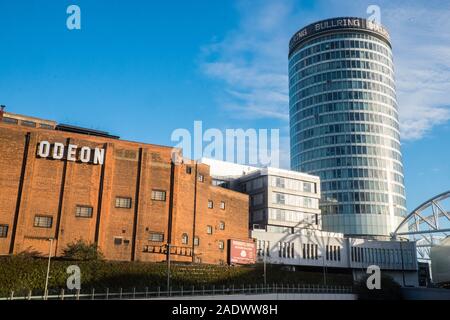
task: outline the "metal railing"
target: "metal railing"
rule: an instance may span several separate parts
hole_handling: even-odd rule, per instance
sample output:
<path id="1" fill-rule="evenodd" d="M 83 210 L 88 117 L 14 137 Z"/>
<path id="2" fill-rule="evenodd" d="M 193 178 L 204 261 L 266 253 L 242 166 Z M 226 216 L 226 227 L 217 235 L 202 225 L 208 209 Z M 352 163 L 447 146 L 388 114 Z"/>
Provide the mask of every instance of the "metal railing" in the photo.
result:
<path id="1" fill-rule="evenodd" d="M 138 299 L 150 299 L 192 296 L 190 297 L 207 296 L 230 295 L 247 295 L 292 293 L 346 294 L 353 293 L 352 287 L 346 286 L 333 286 L 315 285 L 293 284 L 278 284 L 274 283 L 266 285 L 254 285 L 204 286 L 194 286 L 184 287 L 182 286 L 175 288 L 170 287 L 169 290 L 162 291 L 160 287 L 154 288 L 150 291 L 148 287 L 138 291 L 134 288 L 130 291 L 124 292 L 122 288 L 114 290 L 106 289 L 102 292 L 97 292 L 94 288 L 88 293 L 83 293 L 79 290 L 67 292 L 61 288 L 58 294 L 50 294 L 34 295 L 30 289 L 26 295 L 15 295 L 14 291 L 11 292 L 9 297 L 0 298 L 0 300 L 115 300 Z"/>

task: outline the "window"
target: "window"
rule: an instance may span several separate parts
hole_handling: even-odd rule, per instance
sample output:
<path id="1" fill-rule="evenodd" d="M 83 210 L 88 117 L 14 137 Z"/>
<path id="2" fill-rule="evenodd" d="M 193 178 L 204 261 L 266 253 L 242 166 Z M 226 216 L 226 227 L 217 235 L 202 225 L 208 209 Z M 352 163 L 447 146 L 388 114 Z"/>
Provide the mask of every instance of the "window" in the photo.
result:
<path id="1" fill-rule="evenodd" d="M 209 225 L 207 227 L 207 234 L 210 234 L 210 236 L 213 232 L 213 227 Z"/>
<path id="2" fill-rule="evenodd" d="M 46 124 L 41 123 L 40 126 L 40 128 L 47 129 L 53 129 L 53 126 Z"/>
<path id="3" fill-rule="evenodd" d="M 188 244 L 188 236 L 185 232 L 182 236 L 182 244 L 188 245 L 186 244 Z"/>
<path id="4" fill-rule="evenodd" d="M 198 181 L 200 182 L 204 182 L 204 176 L 201 174 L 199 174 L 198 177 Z"/>
<path id="5" fill-rule="evenodd" d="M 286 200 L 285 198 L 285 194 L 276 193 L 272 194 L 275 196 L 275 201 L 273 201 L 277 204 L 285 204 Z"/>
<path id="6" fill-rule="evenodd" d="M 224 241 L 220 240 L 219 239 L 218 245 L 219 243 L 219 249 L 222 250 L 224 249 Z"/>
<path id="7" fill-rule="evenodd" d="M 219 229 L 221 230 L 225 230 L 225 222 L 221 221 L 219 224 Z"/>
<path id="8" fill-rule="evenodd" d="M 194 237 L 194 246 L 199 246 L 199 241 L 200 243 L 199 237 Z"/>
<path id="9" fill-rule="evenodd" d="M 8 233 L 8 225 L 0 225 L 0 238 L 6 238 Z"/>
<path id="10" fill-rule="evenodd" d="M 49 216 L 35 216 L 34 223 L 34 227 L 46 228 L 50 228 L 52 227 L 53 217 Z"/>
<path id="11" fill-rule="evenodd" d="M 158 190 L 152 190 L 152 196 L 151 194 L 152 200 L 159 201 L 165 201 L 166 199 L 166 191 Z"/>
<path id="12" fill-rule="evenodd" d="M 20 123 L 24 126 L 32 127 L 36 127 L 36 123 L 32 121 L 24 120 Z"/>
<path id="13" fill-rule="evenodd" d="M 208 208 L 211 209 L 213 208 L 213 201 L 212 200 L 208 200 Z"/>
<path id="14" fill-rule="evenodd" d="M 156 242 L 163 242 L 164 240 L 164 233 L 152 232 L 150 232 L 149 237 L 149 241 Z"/>
<path id="15" fill-rule="evenodd" d="M 114 245 L 122 245 L 123 239 L 124 238 L 115 237 L 114 240 Z"/>
<path id="16" fill-rule="evenodd" d="M 220 209 L 225 210 L 225 202 L 223 201 L 221 201 L 220 205 Z"/>
<path id="17" fill-rule="evenodd" d="M 264 198 L 263 199 L 263 194 L 257 194 L 252 196 L 251 195 L 252 201 L 252 205 L 255 206 L 263 204 Z"/>
<path id="18" fill-rule="evenodd" d="M 186 168 L 186 172 L 187 174 L 191 174 L 192 172 L 192 167 L 188 166 Z"/>
<path id="19" fill-rule="evenodd" d="M 304 182 L 303 183 L 303 191 L 306 192 L 312 192 L 312 183 Z"/>
<path id="20" fill-rule="evenodd" d="M 92 218 L 93 214 L 93 208 L 88 206 L 76 206 L 76 217 L 85 218 Z"/>
<path id="21" fill-rule="evenodd" d="M 130 244 L 130 240 L 126 239 L 123 240 L 124 245 L 129 245 Z"/>
<path id="22" fill-rule="evenodd" d="M 276 177 L 275 184 L 276 187 L 281 188 L 285 188 L 285 179 L 278 177 Z"/>
<path id="23" fill-rule="evenodd" d="M 131 207 L 131 198 L 123 197 L 116 197 L 115 207 L 118 208 L 125 208 L 130 209 Z"/>
<path id="24" fill-rule="evenodd" d="M 18 120 L 13 118 L 5 117 L 3 117 L 2 121 L 6 123 L 13 124 L 18 124 Z"/>

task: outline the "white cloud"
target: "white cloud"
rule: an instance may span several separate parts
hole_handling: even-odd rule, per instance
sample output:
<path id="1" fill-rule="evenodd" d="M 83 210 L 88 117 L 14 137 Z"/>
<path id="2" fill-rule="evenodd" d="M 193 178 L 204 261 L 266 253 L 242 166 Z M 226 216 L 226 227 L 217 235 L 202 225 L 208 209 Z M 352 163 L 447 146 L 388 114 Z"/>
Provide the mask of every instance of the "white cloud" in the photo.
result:
<path id="1" fill-rule="evenodd" d="M 221 101 L 222 107 L 230 111 L 230 116 L 253 118 L 272 118 L 286 121 L 288 127 L 288 96 L 287 47 L 290 36 L 300 27 L 317 19 L 341 15 L 365 17 L 367 4 L 342 3 L 333 0 L 320 2 L 315 9 L 320 14 L 309 12 L 300 5 L 297 9 L 291 0 L 285 1 L 270 0 L 261 2 L 256 7 L 253 2 L 239 1 L 237 6 L 241 17 L 239 25 L 221 40 L 213 42 L 203 48 L 202 69 L 207 76 L 218 80 L 225 84 Z M 416 3 L 390 2 L 380 3 L 383 24 L 390 30 L 393 44 L 397 79 L 397 90 L 402 136 L 402 140 L 414 140 L 422 138 L 435 126 L 450 121 L 450 12 L 449 5 L 437 0 L 432 0 L 422 4 Z"/>
<path id="2" fill-rule="evenodd" d="M 450 35 L 448 31 L 450 27 L 450 9 L 432 2 L 421 5 L 408 4 L 408 6 L 398 6 L 387 5 L 383 12 L 383 22 L 389 27 L 393 41 L 397 81 L 396 80 L 402 140 L 416 140 L 422 138 L 435 126 L 445 123 L 450 120 Z"/>
<path id="3" fill-rule="evenodd" d="M 242 16 L 241 22 L 236 30 L 232 31 L 221 41 L 212 43 L 204 48 L 203 53 L 204 60 L 202 64 L 202 69 L 205 74 L 213 78 L 223 81 L 226 85 L 224 92 L 228 93 L 223 102 L 223 106 L 241 117 L 272 118 L 288 121 L 288 87 L 287 64 L 287 44 L 289 36 L 285 31 L 286 21 L 290 16 L 292 8 L 290 2 L 272 1 L 266 2 L 262 5 L 256 7 L 253 2 L 238 2 L 238 8 Z"/>

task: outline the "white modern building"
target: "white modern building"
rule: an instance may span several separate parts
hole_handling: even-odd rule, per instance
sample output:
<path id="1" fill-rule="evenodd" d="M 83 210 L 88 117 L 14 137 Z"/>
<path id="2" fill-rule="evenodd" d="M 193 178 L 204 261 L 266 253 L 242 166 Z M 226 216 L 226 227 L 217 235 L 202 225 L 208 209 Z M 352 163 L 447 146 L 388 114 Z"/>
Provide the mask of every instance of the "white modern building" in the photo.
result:
<path id="1" fill-rule="evenodd" d="M 289 78 L 291 169 L 316 175 L 321 178 L 322 197 L 321 206 L 324 230 L 355 236 L 389 236 L 406 216 L 406 203 L 394 71 L 392 48 L 388 32 L 384 27 L 364 19 L 351 17 L 340 17 L 316 22 L 304 27 L 294 34 L 289 45 Z"/>
<path id="2" fill-rule="evenodd" d="M 322 230 L 319 202 L 321 194 L 319 177 L 294 171 L 271 168 L 258 168 L 238 165 L 210 159 L 202 159 L 201 162 L 210 165 L 212 175 L 219 185 L 249 194 L 250 198 L 250 224 L 251 234 L 257 243 L 257 253 L 259 261 L 274 264 L 281 264 L 296 267 L 339 268 L 351 269 L 355 279 L 366 274 L 367 266 L 376 265 L 402 285 L 413 286 L 418 286 L 416 247 L 415 242 L 382 240 L 371 238 L 346 237 L 341 233 L 333 233 Z"/>

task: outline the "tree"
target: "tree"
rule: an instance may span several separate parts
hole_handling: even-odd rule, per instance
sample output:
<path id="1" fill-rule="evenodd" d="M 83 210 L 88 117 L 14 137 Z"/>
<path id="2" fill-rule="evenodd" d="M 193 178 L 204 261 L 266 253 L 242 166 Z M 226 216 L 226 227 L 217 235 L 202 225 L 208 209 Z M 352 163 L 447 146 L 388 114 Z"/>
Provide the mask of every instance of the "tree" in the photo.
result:
<path id="1" fill-rule="evenodd" d="M 87 261 L 99 260 L 103 260 L 104 258 L 103 254 L 95 243 L 88 243 L 83 240 L 78 240 L 74 242 L 69 244 L 68 244 L 67 248 L 64 249 L 63 254 L 63 258 L 70 260 Z"/>
<path id="2" fill-rule="evenodd" d="M 401 287 L 392 277 L 382 274 L 380 279 L 381 287 L 380 289 L 374 289 L 370 290 L 367 285 L 367 280 L 369 276 L 364 277 L 355 283 L 354 288 L 359 300 L 402 300 L 402 296 Z"/>

